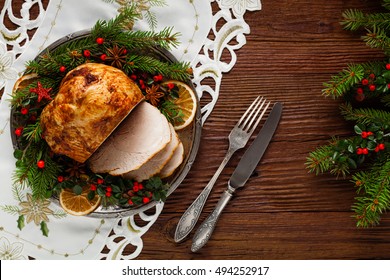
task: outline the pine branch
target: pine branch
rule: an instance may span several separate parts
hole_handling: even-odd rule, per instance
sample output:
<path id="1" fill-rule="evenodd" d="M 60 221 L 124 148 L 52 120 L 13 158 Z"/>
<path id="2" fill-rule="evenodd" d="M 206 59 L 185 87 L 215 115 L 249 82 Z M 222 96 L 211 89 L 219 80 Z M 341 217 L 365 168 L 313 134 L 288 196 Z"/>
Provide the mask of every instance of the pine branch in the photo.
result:
<path id="1" fill-rule="evenodd" d="M 156 74 L 162 74 L 165 78 L 184 81 L 188 80 L 190 77 L 189 70 L 188 72 L 190 66 L 189 63 L 183 63 L 181 62 L 173 63 L 161 61 L 162 60 L 149 56 L 137 55 L 133 55 L 128 58 L 128 61 L 124 67 L 125 72 L 130 73 L 137 70 L 155 75 Z"/>
<path id="2" fill-rule="evenodd" d="M 334 138 L 328 145 L 320 146 L 314 151 L 310 153 L 305 163 L 306 167 L 311 173 L 315 172 L 316 175 L 328 172 L 337 176 L 345 176 L 350 173 L 350 168 L 357 168 L 357 162 L 361 161 L 354 155 L 355 149 L 353 146 L 354 138 L 348 139 L 343 139 L 343 140 Z"/>
<path id="3" fill-rule="evenodd" d="M 136 5 L 134 4 L 121 9 L 120 13 L 114 18 L 107 21 L 105 20 L 99 20 L 92 29 L 91 33 L 94 37 L 106 35 L 106 38 L 110 38 L 110 34 L 114 34 L 122 31 L 123 29 L 128 30 L 133 24 L 135 20 L 141 16 L 136 9 Z"/>
<path id="4" fill-rule="evenodd" d="M 42 137 L 42 129 L 39 120 L 38 121 L 32 124 L 28 125 L 24 128 L 24 135 L 28 141 L 32 141 L 37 143 L 37 142 L 41 141 Z"/>
<path id="5" fill-rule="evenodd" d="M 379 27 L 374 26 L 373 29 L 367 29 L 367 33 L 364 37 L 363 35 L 362 38 L 370 48 L 377 48 L 382 50 L 386 53 L 384 54 L 389 54 L 390 48 L 390 39 L 387 35 L 386 31 L 383 29 Z M 390 19 L 389 22 L 390 24 Z"/>
<path id="6" fill-rule="evenodd" d="M 332 163 L 331 156 L 333 153 L 333 149 L 331 145 L 326 145 L 318 148 L 314 151 L 310 153 L 305 164 L 307 169 L 308 168 L 311 173 L 315 172 L 316 175 L 319 175 L 320 173 L 324 173 L 330 170 L 332 166 Z"/>
<path id="7" fill-rule="evenodd" d="M 350 9 L 345 11 L 342 15 L 344 19 L 341 23 L 346 30 L 355 31 L 361 28 L 367 28 L 365 29 L 376 28 L 386 29 L 390 28 L 390 13 L 383 13 L 365 14 L 361 11 L 356 9 Z"/>
<path id="8" fill-rule="evenodd" d="M 349 91 L 352 87 L 360 82 L 364 75 L 365 69 L 362 64 L 351 64 L 345 69 L 336 75 L 332 77 L 330 82 L 324 84 L 323 95 L 328 96 L 339 97 Z"/>
<path id="9" fill-rule="evenodd" d="M 341 113 L 346 120 L 368 125 L 374 123 L 381 124 L 385 123 L 389 124 L 390 122 L 390 112 L 389 112 L 382 110 L 370 108 L 360 108 L 354 109 L 350 103 L 345 103 L 340 106 L 341 112 Z"/>
<path id="10" fill-rule="evenodd" d="M 381 215 L 385 212 L 390 209 L 390 160 L 381 164 L 376 164 L 370 171 L 363 171 L 356 174 L 353 177 L 355 184 L 358 188 L 358 194 L 362 194 L 356 198 L 356 201 L 352 208 L 356 212 L 357 226 L 362 227 L 366 227 L 375 225 L 379 223 Z"/>
<path id="11" fill-rule="evenodd" d="M 61 166 L 52 159 L 49 155 L 49 148 L 45 142 L 41 141 L 38 143 L 30 142 L 28 146 L 23 152 L 23 154 L 17 158 L 16 164 L 17 168 L 14 173 L 13 178 L 13 183 L 15 188 L 19 187 L 23 188 L 28 186 L 32 191 L 33 198 L 41 199 L 46 198 L 50 190 L 47 186 L 54 186 L 58 175 L 61 171 Z M 38 160 L 44 160 L 45 164 L 44 170 L 40 170 L 37 166 Z"/>

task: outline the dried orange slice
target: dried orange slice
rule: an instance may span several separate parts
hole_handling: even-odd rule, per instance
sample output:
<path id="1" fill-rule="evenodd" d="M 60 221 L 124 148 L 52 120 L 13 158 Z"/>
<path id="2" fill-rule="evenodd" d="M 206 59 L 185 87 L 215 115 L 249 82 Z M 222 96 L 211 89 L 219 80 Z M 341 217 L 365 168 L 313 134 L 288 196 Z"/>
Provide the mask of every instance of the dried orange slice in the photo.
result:
<path id="1" fill-rule="evenodd" d="M 72 215 L 79 216 L 83 216 L 88 214 L 92 212 L 99 206 L 101 201 L 101 196 L 97 195 L 91 200 L 88 199 L 89 187 L 84 187 L 79 195 L 75 193 L 72 189 L 67 188 L 62 190 L 59 198 L 60 204 L 66 212 Z"/>
<path id="2" fill-rule="evenodd" d="M 26 87 L 32 83 L 38 80 L 38 75 L 35 73 L 30 73 L 32 74 L 28 74 L 24 75 L 17 79 L 17 80 L 14 85 L 13 90 L 13 91 L 20 90 Z"/>
<path id="3" fill-rule="evenodd" d="M 181 112 L 181 120 L 175 120 L 173 124 L 175 130 L 180 130 L 186 127 L 191 124 L 195 116 L 197 107 L 197 98 L 195 92 L 186 84 L 182 82 L 175 80 L 171 80 L 163 83 L 163 85 L 174 84 L 178 89 L 178 97 L 171 100 L 177 107 Z"/>

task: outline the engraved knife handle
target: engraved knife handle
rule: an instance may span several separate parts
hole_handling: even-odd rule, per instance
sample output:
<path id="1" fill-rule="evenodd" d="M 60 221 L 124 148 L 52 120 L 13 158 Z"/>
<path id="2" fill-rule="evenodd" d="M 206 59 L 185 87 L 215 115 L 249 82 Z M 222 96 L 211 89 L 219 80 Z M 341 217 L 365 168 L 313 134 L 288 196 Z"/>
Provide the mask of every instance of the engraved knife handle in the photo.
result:
<path id="1" fill-rule="evenodd" d="M 211 236 L 215 228 L 217 222 L 223 210 L 230 200 L 232 196 L 234 190 L 229 189 L 223 192 L 221 197 L 212 213 L 211 213 L 201 225 L 196 232 L 194 236 L 191 248 L 191 252 L 196 252 L 200 249 L 207 243 Z"/>
<path id="2" fill-rule="evenodd" d="M 235 150 L 229 149 L 224 159 L 212 178 L 206 186 L 198 196 L 188 208 L 182 216 L 177 225 L 174 237 L 175 242 L 179 242 L 183 240 L 192 230 L 195 226 L 198 220 L 207 199 L 218 177 L 227 163 L 230 159 Z"/>

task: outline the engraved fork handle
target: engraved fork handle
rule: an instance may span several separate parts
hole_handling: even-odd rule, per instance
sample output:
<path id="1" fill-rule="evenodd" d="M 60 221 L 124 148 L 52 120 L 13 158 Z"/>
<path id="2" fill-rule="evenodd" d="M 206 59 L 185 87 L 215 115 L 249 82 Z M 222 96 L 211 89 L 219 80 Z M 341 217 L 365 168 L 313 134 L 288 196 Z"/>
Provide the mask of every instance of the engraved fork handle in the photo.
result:
<path id="1" fill-rule="evenodd" d="M 229 147 L 224 159 L 217 170 L 214 175 L 206 186 L 185 212 L 180 219 L 176 228 L 174 239 L 177 243 L 181 241 L 191 232 L 195 225 L 201 213 L 207 199 L 217 179 L 231 157 L 237 149 L 232 147 Z"/>
<path id="2" fill-rule="evenodd" d="M 207 243 L 211 236 L 214 230 L 218 220 L 225 207 L 228 203 L 232 197 L 234 189 L 229 189 L 223 192 L 220 199 L 217 204 L 215 208 L 212 212 L 200 226 L 195 233 L 192 244 L 191 249 L 192 252 L 196 252 L 200 249 Z"/>

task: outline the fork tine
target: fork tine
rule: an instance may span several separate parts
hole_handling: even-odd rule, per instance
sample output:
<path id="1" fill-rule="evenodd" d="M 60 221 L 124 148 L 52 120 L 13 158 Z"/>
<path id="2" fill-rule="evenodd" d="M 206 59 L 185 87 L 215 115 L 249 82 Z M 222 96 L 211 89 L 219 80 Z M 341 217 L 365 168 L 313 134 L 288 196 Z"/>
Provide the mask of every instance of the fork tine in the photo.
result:
<path id="1" fill-rule="evenodd" d="M 271 102 L 268 102 L 258 118 L 257 119 L 257 120 L 250 130 L 249 132 L 251 135 L 256 128 L 259 123 L 267 110 Z M 255 119 L 257 116 L 261 108 L 265 102 L 265 100 L 262 105 L 258 110 L 256 114 L 256 116 L 254 116 L 252 120 L 250 125 L 252 124 Z M 250 126 L 247 128 L 249 129 Z"/>
<path id="2" fill-rule="evenodd" d="M 249 113 L 248 119 L 253 113 L 253 112 L 252 108 L 255 107 L 258 102 L 261 102 L 262 99 L 263 101 L 263 97 L 258 96 L 252 103 L 245 112 L 237 123 L 237 126 L 241 126 L 241 123 L 245 120 L 247 120 L 247 116 Z M 260 99 L 260 101 L 258 100 Z M 245 124 L 244 125 L 245 127 Z"/>
<path id="3" fill-rule="evenodd" d="M 247 119 L 244 128 L 243 126 L 243 130 L 248 131 L 249 131 L 254 121 L 262 108 L 266 101 L 265 98 L 264 100 L 260 105 L 256 106 L 253 110 L 253 114 L 251 114 L 250 118 Z"/>

